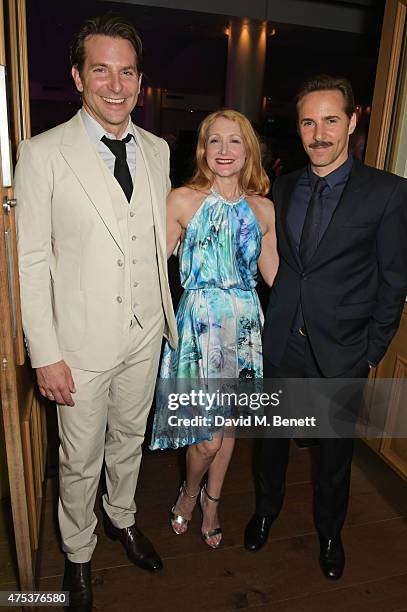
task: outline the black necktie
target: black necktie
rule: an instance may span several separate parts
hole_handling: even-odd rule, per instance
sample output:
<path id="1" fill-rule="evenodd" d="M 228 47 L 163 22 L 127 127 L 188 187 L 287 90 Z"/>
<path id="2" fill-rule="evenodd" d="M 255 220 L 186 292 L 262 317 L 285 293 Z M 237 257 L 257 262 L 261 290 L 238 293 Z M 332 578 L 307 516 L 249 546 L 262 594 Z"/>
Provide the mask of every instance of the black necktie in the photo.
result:
<path id="1" fill-rule="evenodd" d="M 122 140 L 114 140 L 103 136 L 101 140 L 110 150 L 115 157 L 114 175 L 122 188 L 127 200 L 130 202 L 133 190 L 133 184 L 126 156 L 126 145 L 133 135 L 129 134 Z"/>
<path id="2" fill-rule="evenodd" d="M 316 181 L 308 206 L 302 232 L 299 249 L 300 258 L 304 268 L 307 266 L 314 254 L 318 246 L 322 215 L 322 199 L 321 195 L 322 191 L 327 184 L 324 178 L 321 177 Z"/>

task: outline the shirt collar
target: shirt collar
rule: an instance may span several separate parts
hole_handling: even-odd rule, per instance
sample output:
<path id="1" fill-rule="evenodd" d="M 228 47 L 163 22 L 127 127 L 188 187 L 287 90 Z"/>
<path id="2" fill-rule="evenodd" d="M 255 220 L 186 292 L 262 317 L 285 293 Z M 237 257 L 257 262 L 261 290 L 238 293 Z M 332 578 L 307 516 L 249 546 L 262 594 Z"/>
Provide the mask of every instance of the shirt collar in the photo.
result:
<path id="1" fill-rule="evenodd" d="M 88 113 L 83 106 L 80 111 L 81 118 L 84 124 L 86 130 L 92 142 L 96 145 L 98 144 L 103 136 L 107 136 L 107 138 L 115 140 L 116 136 L 108 132 Z M 130 116 L 129 117 L 128 124 L 121 138 L 124 138 L 130 133 L 133 137 L 136 142 L 136 137 L 133 126 Z"/>
<path id="2" fill-rule="evenodd" d="M 349 153 L 347 160 L 341 165 L 336 169 L 324 177 L 323 177 L 331 191 L 337 186 L 337 185 L 346 181 L 350 173 L 353 163 L 353 156 Z M 312 190 L 319 177 L 313 172 L 310 165 L 308 167 L 308 176 Z"/>

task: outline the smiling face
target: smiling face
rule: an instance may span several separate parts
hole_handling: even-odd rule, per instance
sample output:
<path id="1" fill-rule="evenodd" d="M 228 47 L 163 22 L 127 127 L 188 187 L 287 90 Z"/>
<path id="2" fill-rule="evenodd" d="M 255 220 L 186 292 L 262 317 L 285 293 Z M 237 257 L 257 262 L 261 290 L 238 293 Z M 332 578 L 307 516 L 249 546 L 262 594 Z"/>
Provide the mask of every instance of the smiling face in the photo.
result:
<path id="1" fill-rule="evenodd" d="M 308 93 L 299 101 L 297 109 L 298 113 L 298 128 L 303 146 L 310 160 L 313 171 L 320 176 L 325 176 L 336 169 L 345 162 L 348 156 L 348 149 L 349 137 L 353 132 L 356 126 L 356 117 L 355 113 L 349 118 L 344 109 L 345 105 L 345 98 L 340 90 L 324 90 Z"/>
<path id="2" fill-rule="evenodd" d="M 81 74 L 76 67 L 72 67 L 72 73 L 77 89 L 82 95 L 83 106 L 90 115 L 108 132 L 119 138 L 127 126 L 130 114 L 136 104 L 140 88 L 140 76 L 137 71 L 135 50 L 130 42 L 126 39 L 100 35 L 92 35 L 85 40 L 85 49 L 86 57 Z"/>
<path id="3" fill-rule="evenodd" d="M 216 119 L 209 128 L 205 149 L 205 155 L 207 163 L 210 169 L 216 176 L 223 177 L 230 177 L 239 175 L 245 163 L 246 155 L 244 142 L 240 126 L 237 122 L 221 116 Z"/>

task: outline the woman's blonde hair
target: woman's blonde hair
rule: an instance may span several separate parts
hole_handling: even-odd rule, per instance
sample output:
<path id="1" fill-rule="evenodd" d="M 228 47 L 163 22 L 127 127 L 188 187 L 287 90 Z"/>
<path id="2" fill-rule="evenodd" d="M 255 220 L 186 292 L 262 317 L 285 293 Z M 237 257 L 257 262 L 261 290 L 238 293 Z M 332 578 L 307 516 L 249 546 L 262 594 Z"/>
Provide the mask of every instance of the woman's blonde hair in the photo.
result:
<path id="1" fill-rule="evenodd" d="M 214 181 L 214 174 L 207 164 L 205 152 L 210 128 L 217 119 L 222 117 L 235 122 L 239 125 L 242 135 L 246 156 L 245 162 L 240 174 L 239 181 L 240 190 L 247 195 L 259 195 L 264 196 L 269 192 L 270 186 L 270 182 L 262 166 L 259 142 L 249 120 L 242 114 L 234 110 L 228 109 L 222 109 L 208 115 L 202 122 L 199 127 L 198 138 L 196 150 L 196 169 L 194 175 L 187 184 L 188 187 L 199 190 L 210 188 Z"/>

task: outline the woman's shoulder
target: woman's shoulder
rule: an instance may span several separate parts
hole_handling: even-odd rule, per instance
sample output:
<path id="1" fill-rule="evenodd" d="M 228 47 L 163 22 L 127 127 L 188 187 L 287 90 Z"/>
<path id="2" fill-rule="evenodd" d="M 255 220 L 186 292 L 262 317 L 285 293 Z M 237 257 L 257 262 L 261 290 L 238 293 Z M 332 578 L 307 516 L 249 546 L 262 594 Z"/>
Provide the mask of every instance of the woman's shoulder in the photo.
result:
<path id="1" fill-rule="evenodd" d="M 168 212 L 169 218 L 176 218 L 185 229 L 188 224 L 208 195 L 208 193 L 204 191 L 193 189 L 186 186 L 175 189 L 170 193 L 167 199 Z"/>
<path id="2" fill-rule="evenodd" d="M 193 189 L 187 186 L 181 186 L 183 187 L 176 188 L 171 191 L 168 197 L 168 202 L 170 203 L 182 205 L 185 204 L 192 204 L 196 201 L 202 200 L 207 194 L 199 190 Z"/>
<path id="3" fill-rule="evenodd" d="M 256 209 L 260 213 L 266 215 L 274 214 L 274 205 L 272 201 L 268 198 L 263 196 L 257 195 L 251 195 L 246 198 L 249 205 Z"/>

